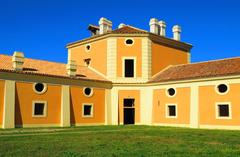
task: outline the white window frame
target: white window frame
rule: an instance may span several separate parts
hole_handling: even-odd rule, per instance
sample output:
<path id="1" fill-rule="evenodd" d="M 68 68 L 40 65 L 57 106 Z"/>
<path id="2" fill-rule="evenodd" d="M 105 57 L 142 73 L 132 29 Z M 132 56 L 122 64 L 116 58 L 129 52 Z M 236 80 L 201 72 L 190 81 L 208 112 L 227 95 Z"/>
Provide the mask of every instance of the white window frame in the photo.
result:
<path id="1" fill-rule="evenodd" d="M 176 96 L 177 95 L 177 91 L 176 88 L 172 87 L 166 89 L 165 88 L 165 93 L 168 97 L 172 97 L 171 98 Z M 173 96 L 169 95 L 168 90 L 171 88 L 173 88 L 175 90 L 175 94 Z"/>
<path id="2" fill-rule="evenodd" d="M 85 97 L 92 97 L 94 92 L 93 89 L 94 88 L 89 87 L 84 87 L 83 89 L 83 93 Z M 91 91 L 90 95 L 86 95 L 85 93 L 85 89 L 87 88 L 90 88 L 91 90 Z"/>
<path id="3" fill-rule="evenodd" d="M 168 118 L 175 118 L 175 120 L 178 116 L 178 109 L 177 104 L 173 103 L 167 103 L 165 106 L 165 117 Z M 176 115 L 174 116 L 170 116 L 169 114 L 169 110 L 167 109 L 169 109 L 168 106 L 175 106 Z"/>
<path id="4" fill-rule="evenodd" d="M 216 102 L 215 105 L 215 113 L 216 119 L 232 119 L 232 110 L 231 103 L 229 102 Z M 229 116 L 227 117 L 221 117 L 219 113 L 219 107 L 218 106 L 221 105 L 228 105 L 229 107 Z"/>
<path id="5" fill-rule="evenodd" d="M 87 118 L 92 118 L 94 113 L 94 104 L 92 103 L 82 103 L 82 117 Z M 92 106 L 91 114 L 89 115 L 84 115 L 84 106 L 85 106 L 88 105 Z"/>
<path id="6" fill-rule="evenodd" d="M 133 38 L 125 38 L 124 44 L 127 46 L 133 46 L 135 42 Z M 133 41 L 133 43 L 131 44 L 127 44 L 126 41 L 129 40 L 129 39 Z"/>
<path id="7" fill-rule="evenodd" d="M 224 83 L 220 83 L 216 85 L 215 88 L 215 92 L 220 95 L 226 95 L 230 90 L 230 88 L 228 84 Z M 220 85 L 223 84 L 227 86 L 227 91 L 224 93 L 220 93 L 218 89 L 219 84 Z"/>
<path id="8" fill-rule="evenodd" d="M 130 57 L 122 57 L 122 78 L 129 79 L 137 78 L 136 77 L 136 72 L 137 68 L 135 67 L 137 67 L 136 62 L 137 64 L 137 58 L 133 56 L 128 56 Z M 134 63 L 134 76 L 132 77 L 125 77 L 125 60 L 127 60 L 128 59 L 132 59 Z"/>
<path id="9" fill-rule="evenodd" d="M 38 94 L 40 95 L 45 93 L 47 90 L 47 84 L 45 83 L 37 82 L 33 84 L 33 91 Z M 42 92 L 38 92 L 35 88 L 36 83 L 37 84 L 40 83 L 44 85 L 44 88 Z"/>
<path id="10" fill-rule="evenodd" d="M 40 101 L 36 100 L 38 101 L 32 101 L 32 117 L 46 117 L 47 115 L 47 110 L 48 104 L 47 106 L 47 101 Z M 34 114 L 35 112 L 34 113 L 35 109 L 35 103 L 43 103 L 44 105 L 43 115 L 36 115 Z"/>

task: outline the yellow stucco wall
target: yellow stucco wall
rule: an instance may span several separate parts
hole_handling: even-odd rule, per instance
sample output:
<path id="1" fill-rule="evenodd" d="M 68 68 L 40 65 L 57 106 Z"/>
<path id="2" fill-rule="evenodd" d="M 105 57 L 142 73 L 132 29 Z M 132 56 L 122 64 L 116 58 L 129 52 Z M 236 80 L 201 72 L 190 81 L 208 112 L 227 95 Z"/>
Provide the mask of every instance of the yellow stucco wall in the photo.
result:
<path id="1" fill-rule="evenodd" d="M 124 106 L 123 102 L 124 98 L 134 98 L 135 100 L 134 106 L 135 110 L 135 123 L 139 123 L 140 121 L 140 91 L 138 90 L 119 90 L 118 95 L 119 96 L 118 103 L 119 114 L 118 119 L 119 117 L 119 123 L 122 124 L 123 124 L 124 115 L 123 110 L 124 110 Z"/>
<path id="2" fill-rule="evenodd" d="M 47 90 L 45 93 L 41 94 L 37 94 L 33 89 L 33 83 L 16 82 L 16 92 L 15 113 L 15 124 L 17 125 L 32 124 L 60 124 L 61 110 L 61 86 L 59 85 L 47 85 Z M 47 101 L 47 112 L 46 117 L 32 117 L 32 109 L 33 111 L 32 105 L 33 101 Z"/>
<path id="3" fill-rule="evenodd" d="M 2 125 L 3 115 L 3 110 L 4 96 L 4 82 L 6 81 L 0 80 L 0 125 Z"/>
<path id="4" fill-rule="evenodd" d="M 157 89 L 153 91 L 153 123 L 157 123 L 176 124 L 189 124 L 190 122 L 190 88 L 186 88 L 176 88 L 176 94 L 174 97 L 170 97 L 166 95 L 166 89 Z M 166 118 L 166 104 L 176 104 L 177 106 L 177 118 Z"/>
<path id="5" fill-rule="evenodd" d="M 123 72 L 122 65 L 124 64 L 122 60 L 123 57 L 136 57 L 136 75 L 137 77 L 141 77 L 142 75 L 142 38 L 138 37 L 133 38 L 119 37 L 117 39 L 117 75 L 118 77 L 122 77 L 122 70 Z M 125 40 L 128 39 L 133 39 L 134 43 L 134 44 L 130 46 L 125 44 Z"/>
<path id="6" fill-rule="evenodd" d="M 90 97 L 86 97 L 83 93 L 83 89 L 82 87 L 72 86 L 70 89 L 70 104 L 71 124 L 88 124 L 93 123 L 91 124 L 100 123 L 104 123 L 105 121 L 105 89 L 101 89 L 93 88 L 93 95 Z M 82 107 L 83 103 L 88 103 L 93 104 L 93 117 L 82 117 Z"/>
<path id="7" fill-rule="evenodd" d="M 100 72 L 106 75 L 107 73 L 107 42 L 108 38 L 103 39 L 96 41 L 87 43 L 83 45 L 77 46 L 69 49 L 69 52 L 71 52 L 71 59 L 76 60 L 78 65 L 85 66 L 84 59 L 91 58 L 91 62 L 90 66 L 94 68 Z M 116 58 L 117 77 L 122 77 L 123 71 L 123 57 L 136 57 L 136 77 L 142 77 L 142 37 L 117 37 L 117 60 Z M 188 53 L 183 51 L 172 48 L 158 44 L 153 42 L 152 45 L 152 76 L 165 68 L 170 65 L 172 65 L 188 63 Z M 125 44 L 125 39 L 133 39 L 134 44 L 130 46 Z M 86 51 L 86 47 L 89 43 L 91 47 L 90 51 Z"/>
<path id="8" fill-rule="evenodd" d="M 215 87 L 214 85 L 208 86 L 203 86 L 199 87 L 199 123 L 203 125 L 231 125 L 240 126 L 240 91 L 240 84 L 230 84 L 228 93 L 224 95 L 220 95 L 215 91 Z M 230 102 L 231 104 L 232 119 L 216 119 L 216 102 Z"/>
<path id="9" fill-rule="evenodd" d="M 158 44 L 159 43 L 152 43 L 152 75 L 154 75 L 162 70 L 168 66 L 171 65 L 183 64 L 188 63 L 188 53 L 183 51 L 172 48 Z"/>
<path id="10" fill-rule="evenodd" d="M 90 42 L 86 44 L 82 45 L 72 48 L 69 49 L 71 53 L 71 59 L 75 60 L 79 66 L 80 65 L 85 66 L 84 59 L 91 58 L 91 62 L 90 66 L 94 68 L 100 72 L 104 74 L 108 73 L 107 72 L 107 39 L 104 39 L 93 42 Z M 89 51 L 86 51 L 86 45 L 87 45 L 90 44 L 91 48 Z"/>

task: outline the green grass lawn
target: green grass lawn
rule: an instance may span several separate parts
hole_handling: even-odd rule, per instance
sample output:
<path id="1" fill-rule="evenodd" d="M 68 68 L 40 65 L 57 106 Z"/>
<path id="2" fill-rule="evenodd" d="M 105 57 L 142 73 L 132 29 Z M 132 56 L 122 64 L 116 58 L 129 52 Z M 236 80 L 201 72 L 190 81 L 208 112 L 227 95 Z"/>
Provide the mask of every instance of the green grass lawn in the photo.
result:
<path id="1" fill-rule="evenodd" d="M 44 157 L 51 156 L 88 156 L 105 157 L 109 156 L 118 157 L 135 156 L 140 157 L 144 156 L 149 157 L 153 156 L 186 157 L 198 157 L 202 156 L 219 157 L 229 157 L 240 156 L 240 131 L 207 130 L 166 127 L 140 126 L 98 126 L 93 127 L 84 127 L 62 128 L 25 129 L 1 130 L 0 128 L 0 156 L 11 156 L 15 157 L 20 156 L 31 156 L 36 157 L 40 156 Z"/>

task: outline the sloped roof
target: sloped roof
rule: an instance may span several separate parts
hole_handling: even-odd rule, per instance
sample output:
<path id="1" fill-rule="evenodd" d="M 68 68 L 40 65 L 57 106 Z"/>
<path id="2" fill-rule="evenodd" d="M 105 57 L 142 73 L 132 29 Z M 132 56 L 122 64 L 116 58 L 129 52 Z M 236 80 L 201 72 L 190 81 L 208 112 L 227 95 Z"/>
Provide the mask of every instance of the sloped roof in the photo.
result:
<path id="1" fill-rule="evenodd" d="M 92 36 L 88 38 L 83 39 L 78 41 L 67 44 L 67 48 L 75 47 L 76 46 L 81 45 L 81 44 L 90 40 L 93 40 L 105 37 L 105 36 L 113 34 L 113 35 L 124 34 L 130 34 L 141 35 L 145 35 L 151 39 L 152 41 L 161 43 L 167 46 L 174 47 L 183 50 L 187 52 L 192 48 L 192 45 L 189 44 L 181 41 L 174 40 L 170 38 L 161 36 L 156 34 L 154 34 L 145 30 L 140 29 L 132 26 L 126 25 L 121 28 L 116 29 L 111 31 L 105 32 L 107 33 Z"/>
<path id="2" fill-rule="evenodd" d="M 68 45 L 67 43 L 67 47 L 73 45 L 77 44 L 78 43 L 84 42 L 90 40 L 101 37 L 111 34 L 148 34 L 148 32 L 144 30 L 139 29 L 131 26 L 126 25 L 121 28 L 116 29 L 116 30 L 109 31 L 103 34 L 100 34 L 89 37 L 84 39 L 69 43 Z"/>
<path id="3" fill-rule="evenodd" d="M 240 75 L 240 57 L 235 57 L 237 58 L 232 58 L 220 60 L 218 60 L 203 62 L 188 64 L 177 65 L 173 66 L 169 66 L 167 69 L 160 72 L 153 77 L 149 82 L 154 83 L 159 82 L 174 81 L 183 80 L 196 79 L 203 78 L 216 77 L 223 76 L 236 75 Z"/>
<path id="4" fill-rule="evenodd" d="M 240 57 L 235 57 L 237 58 L 232 58 L 220 60 L 211 61 L 196 63 L 189 64 L 175 65 L 170 66 L 164 70 L 155 75 L 148 83 L 166 82 L 171 81 L 176 81 L 206 78 L 223 76 L 240 75 Z M 46 61 L 42 60 L 38 60 L 26 58 L 24 60 L 23 71 L 17 72 L 12 68 L 12 56 L 9 56 L 0 54 L 0 71 L 8 72 L 12 72 L 36 75 L 37 75 L 66 78 L 71 78 L 67 74 L 66 68 L 66 64 Z M 77 66 L 77 76 L 72 79 L 87 80 L 105 82 L 112 82 L 85 66 Z"/>
<path id="5" fill-rule="evenodd" d="M 71 78 L 67 75 L 66 64 L 53 62 L 51 62 L 42 60 L 38 60 L 26 58 L 24 60 L 23 71 L 17 73 L 31 74 L 36 75 L 51 76 L 56 77 Z M 85 66 L 77 66 L 77 74 L 75 78 L 73 79 L 90 80 L 95 81 L 110 82 L 110 81 Z M 9 56 L 0 54 L 0 71 L 12 72 L 16 72 L 12 67 L 12 56 Z"/>
<path id="6" fill-rule="evenodd" d="M 123 28 L 119 28 L 117 29 L 112 31 L 111 33 L 122 34 L 146 34 L 150 33 L 144 30 L 140 29 L 138 29 L 138 28 L 127 25 L 125 26 L 121 27 Z"/>

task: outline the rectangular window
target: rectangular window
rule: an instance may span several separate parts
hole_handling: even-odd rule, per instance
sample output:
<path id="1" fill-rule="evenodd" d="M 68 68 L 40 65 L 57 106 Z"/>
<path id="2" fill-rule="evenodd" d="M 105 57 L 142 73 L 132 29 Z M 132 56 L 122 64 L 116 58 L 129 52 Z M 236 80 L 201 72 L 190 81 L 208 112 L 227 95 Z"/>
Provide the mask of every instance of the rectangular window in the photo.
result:
<path id="1" fill-rule="evenodd" d="M 134 107 L 134 99 L 129 98 L 125 98 L 127 99 L 124 99 L 124 107 Z"/>
<path id="2" fill-rule="evenodd" d="M 45 117 L 46 116 L 46 112 L 47 104 L 46 102 L 36 101 L 34 101 L 33 104 L 33 111 L 32 116 L 35 117 Z"/>
<path id="3" fill-rule="evenodd" d="M 176 106 L 168 106 L 169 112 L 169 116 L 176 116 Z"/>
<path id="4" fill-rule="evenodd" d="M 92 117 L 93 115 L 93 104 L 83 104 L 83 112 L 82 116 L 85 117 Z"/>
<path id="5" fill-rule="evenodd" d="M 174 104 L 167 104 L 166 109 L 166 117 L 171 118 L 176 118 L 177 116 L 177 106 Z"/>
<path id="6" fill-rule="evenodd" d="M 125 59 L 124 62 L 124 68 L 125 72 L 124 76 L 127 77 L 134 77 L 134 59 Z"/>
<path id="7" fill-rule="evenodd" d="M 222 104 L 217 104 L 217 114 L 218 112 L 217 118 L 230 118 L 231 117 L 230 106 L 230 105 L 226 103 L 227 104 L 224 103 L 220 103 Z"/>

